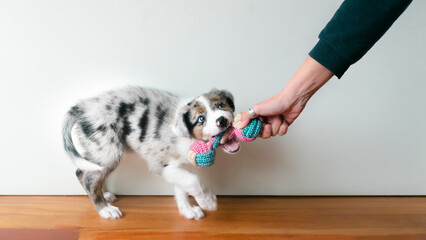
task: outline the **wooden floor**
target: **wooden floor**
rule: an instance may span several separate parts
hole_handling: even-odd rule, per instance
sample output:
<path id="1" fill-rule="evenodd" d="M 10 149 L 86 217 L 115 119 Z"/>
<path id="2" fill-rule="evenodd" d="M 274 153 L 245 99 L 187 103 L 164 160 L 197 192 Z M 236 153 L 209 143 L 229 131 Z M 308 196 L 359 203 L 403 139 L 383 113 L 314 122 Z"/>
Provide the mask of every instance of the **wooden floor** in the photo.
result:
<path id="1" fill-rule="evenodd" d="M 41 239 L 45 240 L 90 239 L 219 239 L 318 239 L 325 240 L 376 239 L 384 240 L 397 239 L 426 239 L 426 197 L 218 197 L 218 211 L 207 213 L 206 218 L 198 221 L 185 219 L 179 215 L 173 197 L 120 197 L 116 204 L 124 214 L 124 218 L 116 220 L 107 220 L 99 217 L 86 196 L 67 197 L 59 196 L 33 196 L 29 197 L 17 196 L 0 196 L 0 240 Z"/>

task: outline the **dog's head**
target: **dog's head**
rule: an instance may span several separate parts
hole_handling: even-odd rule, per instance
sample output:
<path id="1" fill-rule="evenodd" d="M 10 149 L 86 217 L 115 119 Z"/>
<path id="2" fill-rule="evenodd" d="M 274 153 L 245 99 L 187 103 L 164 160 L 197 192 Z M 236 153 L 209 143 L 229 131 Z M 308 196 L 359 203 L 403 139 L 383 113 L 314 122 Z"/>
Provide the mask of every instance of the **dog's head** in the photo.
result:
<path id="1" fill-rule="evenodd" d="M 211 91 L 200 96 L 187 103 L 178 113 L 175 127 L 177 134 L 181 136 L 194 138 L 200 140 L 208 140 L 212 137 L 215 136 L 231 126 L 234 118 L 233 112 L 235 111 L 235 108 L 232 94 L 225 90 L 212 89 Z"/>

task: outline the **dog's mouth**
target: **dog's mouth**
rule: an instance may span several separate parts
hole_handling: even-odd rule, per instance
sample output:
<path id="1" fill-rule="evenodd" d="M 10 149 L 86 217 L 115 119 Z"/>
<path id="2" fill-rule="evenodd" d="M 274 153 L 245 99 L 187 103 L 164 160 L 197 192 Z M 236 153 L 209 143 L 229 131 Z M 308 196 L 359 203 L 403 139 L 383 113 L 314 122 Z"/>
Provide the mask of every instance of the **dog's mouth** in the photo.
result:
<path id="1" fill-rule="evenodd" d="M 224 151 L 228 152 L 229 153 L 235 153 L 240 149 L 240 145 L 239 141 L 235 138 L 232 138 L 224 143 L 223 146 Z"/>
<path id="2" fill-rule="evenodd" d="M 222 145 L 224 151 L 228 153 L 236 153 L 240 148 L 240 144 L 238 140 L 235 137 L 228 140 L 224 143 Z M 227 126 L 222 127 L 226 132 L 224 137 L 227 137 L 232 126 L 232 124 L 230 121 L 227 125 Z"/>

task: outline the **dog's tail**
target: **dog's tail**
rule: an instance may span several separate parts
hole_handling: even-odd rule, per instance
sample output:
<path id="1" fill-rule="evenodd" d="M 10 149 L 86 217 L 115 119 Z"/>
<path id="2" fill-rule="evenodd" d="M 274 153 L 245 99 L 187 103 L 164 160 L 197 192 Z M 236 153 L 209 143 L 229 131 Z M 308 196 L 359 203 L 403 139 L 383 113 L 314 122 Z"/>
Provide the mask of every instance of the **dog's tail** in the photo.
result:
<path id="1" fill-rule="evenodd" d="M 72 136 L 73 127 L 83 118 L 83 111 L 78 107 L 74 105 L 66 115 L 62 130 L 63 140 L 65 150 L 72 160 L 77 167 L 79 169 L 87 171 L 96 171 L 103 170 L 103 167 L 89 161 L 79 153 L 73 141 Z"/>
<path id="2" fill-rule="evenodd" d="M 66 115 L 65 120 L 63 124 L 63 128 L 62 131 L 64 147 L 65 151 L 73 158 L 83 158 L 77 150 L 73 142 L 71 134 L 73 126 L 77 123 L 79 117 L 72 113 L 72 108 Z"/>

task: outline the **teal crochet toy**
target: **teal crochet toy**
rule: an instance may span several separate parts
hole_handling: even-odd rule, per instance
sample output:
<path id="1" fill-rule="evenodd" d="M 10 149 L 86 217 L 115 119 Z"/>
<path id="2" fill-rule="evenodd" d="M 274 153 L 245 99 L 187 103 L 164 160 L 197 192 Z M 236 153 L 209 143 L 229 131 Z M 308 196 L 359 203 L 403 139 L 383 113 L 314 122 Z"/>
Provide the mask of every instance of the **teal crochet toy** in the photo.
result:
<path id="1" fill-rule="evenodd" d="M 222 146 L 226 152 L 232 153 L 236 153 L 239 149 L 240 146 L 237 138 L 242 141 L 249 142 L 255 140 L 257 136 L 258 136 L 262 129 L 262 118 L 256 117 L 251 119 L 249 123 L 246 127 L 242 129 L 238 129 L 237 127 L 231 127 L 216 136 L 212 137 L 207 143 L 203 141 L 198 141 L 190 146 L 190 150 L 188 154 L 188 159 L 190 163 L 201 168 L 210 166 L 214 164 L 215 158 L 215 149 Z M 233 126 L 242 117 L 238 114 L 235 118 Z"/>

